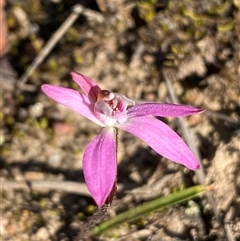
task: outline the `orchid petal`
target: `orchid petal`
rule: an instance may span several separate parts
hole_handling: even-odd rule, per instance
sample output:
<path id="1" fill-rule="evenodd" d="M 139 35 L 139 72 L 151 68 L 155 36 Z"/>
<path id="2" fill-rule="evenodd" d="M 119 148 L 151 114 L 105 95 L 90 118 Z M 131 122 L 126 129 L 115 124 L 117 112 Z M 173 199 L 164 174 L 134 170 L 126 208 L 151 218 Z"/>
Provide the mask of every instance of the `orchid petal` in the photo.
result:
<path id="1" fill-rule="evenodd" d="M 118 127 L 138 137 L 144 141 L 153 149 L 158 153 L 164 157 L 173 161 L 181 164 L 193 170 L 200 168 L 200 164 L 188 147 L 181 138 L 180 136 L 164 123 L 152 117 L 147 117 L 142 116 L 136 117 L 130 119 Z"/>
<path id="2" fill-rule="evenodd" d="M 86 148 L 83 158 L 83 169 L 85 180 L 87 184 L 89 191 L 93 197 L 96 203 L 99 207 L 103 205 L 111 192 L 116 179 L 117 168 L 116 151 L 116 142 L 114 132 L 114 128 L 104 128 L 101 133 L 90 142 Z"/>
<path id="3" fill-rule="evenodd" d="M 142 103 L 134 106 L 128 109 L 128 116 L 129 118 L 137 116 L 142 116 L 149 115 L 165 117 L 171 117 L 186 116 L 197 113 L 203 112 L 204 110 L 185 105 L 180 105 L 168 103 Z"/>
<path id="4" fill-rule="evenodd" d="M 79 92 L 72 89 L 67 88 L 59 86 L 56 86 L 45 84 L 41 86 L 42 91 L 48 96 L 59 103 L 64 105 L 68 107 L 101 126 L 104 126 L 104 124 L 98 120 L 93 111 L 94 108 L 90 101 L 88 97 L 84 95 L 79 93 Z"/>
<path id="5" fill-rule="evenodd" d="M 89 78 L 83 75 L 76 72 L 71 72 L 71 75 L 73 79 L 80 87 L 84 92 L 91 100 L 93 102 L 95 102 L 97 100 L 97 96 L 98 94 L 101 90 L 99 86 Z"/>

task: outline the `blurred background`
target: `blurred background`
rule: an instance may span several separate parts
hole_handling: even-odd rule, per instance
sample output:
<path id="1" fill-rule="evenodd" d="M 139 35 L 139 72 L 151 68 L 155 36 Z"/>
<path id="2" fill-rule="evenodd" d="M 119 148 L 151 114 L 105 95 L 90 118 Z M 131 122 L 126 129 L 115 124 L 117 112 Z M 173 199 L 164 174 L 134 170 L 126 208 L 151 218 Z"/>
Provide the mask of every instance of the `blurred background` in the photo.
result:
<path id="1" fill-rule="evenodd" d="M 205 196 L 190 202 L 170 208 L 162 213 L 157 212 L 140 220 L 119 227 L 94 240 L 240 240 L 240 143 L 239 139 L 240 87 L 239 77 L 240 73 L 239 55 L 240 31 L 240 0 L 234 0 L 105 0 L 0 0 L 0 36 L 1 122 L 1 148 L 0 171 L 1 181 L 0 230 L 1 240 L 20 241 L 74 240 L 96 209 L 95 205 L 86 188 L 82 171 L 82 158 L 85 147 L 100 130 L 98 126 L 46 97 L 40 90 L 40 86 L 45 83 L 69 87 L 78 90 L 69 73 L 74 70 L 88 76 L 99 84 L 101 88 L 121 93 L 136 101 L 170 102 L 166 80 L 163 75 L 163 69 L 171 81 L 172 87 L 181 103 L 195 106 L 207 110 L 202 114 L 185 118 L 186 123 L 195 134 L 194 144 L 200 153 L 207 184 L 212 184 L 216 207 L 221 215 L 221 222 L 215 218 L 213 209 Z M 119 189 L 112 205 L 105 218 L 116 215 L 131 207 L 198 183 L 195 173 L 160 157 L 145 144 L 133 136 L 119 132 L 118 179 Z M 21 86 L 21 78 L 48 41 L 73 11 L 75 4 L 83 6 L 83 11 L 60 39 L 44 60 Z M 183 131 L 174 118 L 160 119 L 168 124 L 181 135 Z M 224 231 L 223 222 L 229 224 L 229 234 Z"/>

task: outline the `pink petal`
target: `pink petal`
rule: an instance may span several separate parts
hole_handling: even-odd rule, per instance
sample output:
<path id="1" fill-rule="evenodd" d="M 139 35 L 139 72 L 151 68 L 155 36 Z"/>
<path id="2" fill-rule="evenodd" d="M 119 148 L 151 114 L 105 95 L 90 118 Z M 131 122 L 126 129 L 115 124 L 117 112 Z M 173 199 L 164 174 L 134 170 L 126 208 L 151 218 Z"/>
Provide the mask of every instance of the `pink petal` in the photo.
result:
<path id="1" fill-rule="evenodd" d="M 87 184 L 89 191 L 94 199 L 96 203 L 99 207 L 103 205 L 111 192 L 116 179 L 117 168 L 116 151 L 116 143 L 114 131 L 114 128 L 104 128 L 101 133 L 90 142 L 86 148 L 83 158 L 83 169 L 85 180 Z"/>
<path id="2" fill-rule="evenodd" d="M 101 91 L 100 87 L 94 82 L 89 78 L 83 75 L 76 72 L 71 72 L 72 77 L 73 79 L 80 87 L 84 92 L 91 100 L 92 102 L 96 102 L 98 93 Z"/>
<path id="3" fill-rule="evenodd" d="M 79 92 L 72 89 L 67 88 L 59 86 L 54 86 L 46 84 L 45 84 L 41 86 L 42 91 L 48 96 L 57 102 L 66 106 L 77 112 L 87 118 L 99 125 L 104 127 L 104 124 L 98 120 L 93 111 L 94 107 L 90 102 L 90 101 L 87 96 L 84 95 L 79 93 Z"/>
<path id="4" fill-rule="evenodd" d="M 193 154 L 178 134 L 174 132 L 171 128 L 164 123 L 154 118 L 150 117 L 140 116 L 142 117 L 137 117 L 129 119 L 128 121 L 122 124 L 119 128 L 120 128 L 138 137 L 144 141 L 152 148 L 158 153 L 164 157 L 173 161 L 181 164 L 193 170 L 200 168 L 199 161 L 195 158 Z"/>
<path id="5" fill-rule="evenodd" d="M 171 117 L 186 116 L 197 113 L 203 112 L 204 110 L 185 105 L 179 105 L 168 103 L 141 103 L 143 104 L 138 104 L 128 109 L 128 116 L 130 117 L 150 115 L 165 117 Z"/>

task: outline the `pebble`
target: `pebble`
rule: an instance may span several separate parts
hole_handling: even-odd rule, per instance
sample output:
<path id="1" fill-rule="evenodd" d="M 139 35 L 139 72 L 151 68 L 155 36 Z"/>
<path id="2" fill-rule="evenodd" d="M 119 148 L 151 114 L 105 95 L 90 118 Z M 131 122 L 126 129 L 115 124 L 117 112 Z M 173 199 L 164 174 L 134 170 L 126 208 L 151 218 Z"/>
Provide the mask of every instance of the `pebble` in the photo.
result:
<path id="1" fill-rule="evenodd" d="M 39 102 L 35 104 L 30 106 L 29 109 L 29 113 L 31 117 L 36 118 L 41 117 L 43 115 L 44 105 L 41 103 Z"/>
<path id="2" fill-rule="evenodd" d="M 42 240 L 48 240 L 49 238 L 49 234 L 48 230 L 44 227 L 42 227 L 37 231 L 36 236 L 36 237 L 39 241 L 39 239 Z"/>
<path id="3" fill-rule="evenodd" d="M 152 235 L 152 231 L 148 229 L 145 229 L 138 231 L 132 234 L 131 237 L 133 239 L 144 239 L 148 238 Z"/>
<path id="4" fill-rule="evenodd" d="M 56 154 L 51 155 L 48 159 L 48 164 L 53 167 L 59 167 L 61 165 L 62 159 L 63 158 L 62 155 L 56 153 Z"/>
<path id="5" fill-rule="evenodd" d="M 178 237 L 179 238 L 184 237 L 186 232 L 186 228 L 184 224 L 180 218 L 179 216 L 175 216 L 177 217 L 173 217 L 171 222 L 168 223 L 166 227 L 167 233 L 171 234 L 170 236 Z"/>
<path id="6" fill-rule="evenodd" d="M 64 135 L 73 134 L 75 130 L 74 126 L 70 124 L 64 123 L 54 123 L 53 128 L 55 135 L 61 136 Z"/>

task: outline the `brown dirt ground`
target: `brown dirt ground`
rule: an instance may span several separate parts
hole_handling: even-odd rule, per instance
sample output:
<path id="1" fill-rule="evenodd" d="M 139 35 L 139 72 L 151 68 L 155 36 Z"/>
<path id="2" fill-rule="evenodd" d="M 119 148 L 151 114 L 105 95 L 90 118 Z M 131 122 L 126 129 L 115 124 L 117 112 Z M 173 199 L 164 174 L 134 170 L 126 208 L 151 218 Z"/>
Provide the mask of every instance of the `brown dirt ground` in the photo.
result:
<path id="1" fill-rule="evenodd" d="M 182 0 L 156 1 L 152 0 L 76 1 L 72 0 L 46 1 L 25 1 L 9 0 L 6 7 L 10 49 L 8 55 L 1 60 L 1 74 L 3 110 L 1 114 L 1 204 L 0 226 L 1 240 L 8 241 L 24 241 L 73 240 L 95 210 L 95 206 L 85 187 L 81 162 L 84 149 L 91 139 L 100 131 L 99 127 L 68 109 L 53 102 L 42 93 L 39 88 L 42 83 L 56 84 L 77 88 L 70 79 L 69 71 L 74 70 L 80 72 L 98 82 L 101 87 L 121 93 L 137 101 L 147 101 L 168 102 L 169 97 L 165 81 L 162 75 L 162 68 L 166 69 L 171 79 L 173 87 L 181 103 L 189 104 L 207 110 L 203 114 L 186 118 L 188 125 L 196 134 L 196 145 L 202 157 L 202 165 L 206 173 L 206 183 L 212 184 L 216 207 L 221 215 L 221 223 L 217 220 L 206 196 L 170 208 L 163 212 L 157 212 L 142 219 L 116 228 L 96 239 L 105 241 L 116 240 L 149 240 L 153 241 L 188 240 L 240 240 L 240 144 L 239 135 L 240 91 L 239 77 L 240 73 L 239 54 L 240 28 L 238 24 L 240 19 L 240 1 L 222 0 Z M 195 173 L 160 157 L 141 141 L 130 135 L 120 132 L 118 160 L 118 184 L 120 188 L 108 213 L 106 219 L 140 203 L 198 183 Z M 92 17 L 81 16 L 67 32 L 43 63 L 34 73 L 27 82 L 37 89 L 33 91 L 15 89 L 15 84 L 38 53 L 41 48 L 71 12 L 71 7 L 78 1 L 93 13 Z M 80 184 L 82 194 L 77 194 L 73 191 L 62 191 L 67 180 Z M 183 134 L 175 119 L 165 119 L 167 123 L 180 134 Z M 104 18 L 103 22 L 96 20 L 95 10 Z M 229 229 L 226 234 L 223 228 L 226 223 Z M 23 25 L 21 18 L 26 20 Z"/>

